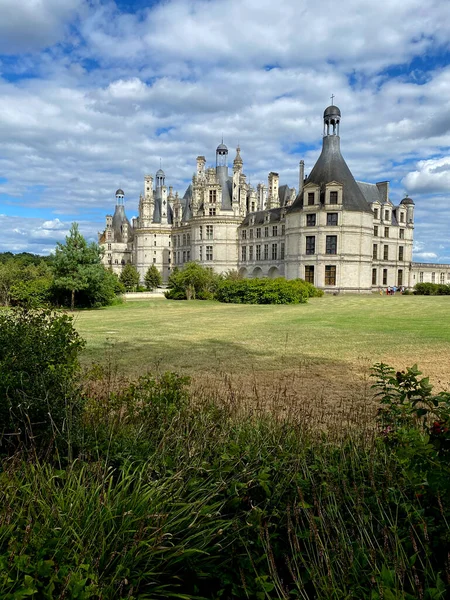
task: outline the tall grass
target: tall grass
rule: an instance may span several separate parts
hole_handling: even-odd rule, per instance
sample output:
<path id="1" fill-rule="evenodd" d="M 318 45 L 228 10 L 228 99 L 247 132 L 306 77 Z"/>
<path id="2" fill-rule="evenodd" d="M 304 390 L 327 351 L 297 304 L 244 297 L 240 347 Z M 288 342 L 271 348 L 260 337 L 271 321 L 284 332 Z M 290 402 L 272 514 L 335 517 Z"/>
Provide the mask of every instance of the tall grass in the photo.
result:
<path id="1" fill-rule="evenodd" d="M 444 598 L 450 589 L 450 572 L 447 554 L 450 510 L 448 497 L 421 487 L 409 477 L 407 465 L 385 444 L 368 417 L 343 432 L 334 426 L 326 430 L 310 419 L 305 412 L 283 406 L 279 412 L 233 402 L 233 394 L 218 393 L 212 401 L 206 394 L 190 398 L 186 380 L 176 376 L 146 377 L 131 386 L 112 385 L 109 373 L 103 387 L 91 382 L 84 423 L 78 439 L 78 459 L 72 462 L 27 460 L 19 454 L 3 461 L 0 479 L 0 597 L 7 599 L 27 597 L 46 598 L 297 598 L 311 599 Z"/>

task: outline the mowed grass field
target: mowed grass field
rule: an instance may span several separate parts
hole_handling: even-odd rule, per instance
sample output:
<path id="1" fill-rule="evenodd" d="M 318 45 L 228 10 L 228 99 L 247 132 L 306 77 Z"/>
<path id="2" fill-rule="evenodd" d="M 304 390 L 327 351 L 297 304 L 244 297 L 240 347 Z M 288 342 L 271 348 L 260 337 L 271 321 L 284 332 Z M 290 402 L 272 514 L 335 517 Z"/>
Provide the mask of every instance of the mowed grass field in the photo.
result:
<path id="1" fill-rule="evenodd" d="M 439 389 L 450 389 L 450 297 L 400 296 L 391 297 L 378 295 L 362 296 L 340 295 L 311 299 L 306 305 L 278 306 L 230 305 L 206 301 L 170 301 L 163 298 L 130 302 L 105 309 L 76 312 L 75 326 L 88 343 L 82 360 L 86 363 L 110 361 L 125 376 L 134 377 L 145 372 L 171 370 L 192 375 L 198 381 L 225 379 L 234 382 L 237 387 L 278 388 L 278 394 L 283 386 L 304 395 L 348 397 L 351 389 L 361 395 L 362 389 L 369 390 L 371 382 L 368 376 L 372 364 L 383 361 L 400 370 L 416 363 Z"/>

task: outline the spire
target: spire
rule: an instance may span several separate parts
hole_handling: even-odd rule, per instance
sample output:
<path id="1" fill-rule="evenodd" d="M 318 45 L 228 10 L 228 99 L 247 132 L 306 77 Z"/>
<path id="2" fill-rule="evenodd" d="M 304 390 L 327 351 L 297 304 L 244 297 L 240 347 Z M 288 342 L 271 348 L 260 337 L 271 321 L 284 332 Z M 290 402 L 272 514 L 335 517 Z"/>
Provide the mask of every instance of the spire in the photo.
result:
<path id="1" fill-rule="evenodd" d="M 241 170 L 243 165 L 243 161 L 241 156 L 240 155 L 240 146 L 238 145 L 236 149 L 236 156 L 233 163 L 234 170 Z"/>

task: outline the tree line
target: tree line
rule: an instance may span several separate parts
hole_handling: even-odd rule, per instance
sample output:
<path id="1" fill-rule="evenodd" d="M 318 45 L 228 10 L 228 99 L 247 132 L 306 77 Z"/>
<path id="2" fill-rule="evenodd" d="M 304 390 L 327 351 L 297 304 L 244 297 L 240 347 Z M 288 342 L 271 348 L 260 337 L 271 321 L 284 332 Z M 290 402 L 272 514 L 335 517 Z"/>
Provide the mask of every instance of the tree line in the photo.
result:
<path id="1" fill-rule="evenodd" d="M 120 277 L 102 264 L 103 249 L 94 242 L 89 243 L 79 231 L 78 225 L 74 222 L 64 243 L 57 244 L 54 254 L 45 257 L 28 253 L 14 254 L 7 252 L 0 255 L 0 304 L 4 306 L 26 306 L 35 308 L 45 306 L 66 306 L 72 309 L 76 307 L 99 307 L 113 304 L 120 301 L 120 295 L 126 291 L 135 291 L 140 289 L 138 272 L 134 266 L 129 264 L 124 267 Z M 161 275 L 154 265 L 148 269 L 145 278 L 145 289 L 150 290 L 162 284 Z"/>

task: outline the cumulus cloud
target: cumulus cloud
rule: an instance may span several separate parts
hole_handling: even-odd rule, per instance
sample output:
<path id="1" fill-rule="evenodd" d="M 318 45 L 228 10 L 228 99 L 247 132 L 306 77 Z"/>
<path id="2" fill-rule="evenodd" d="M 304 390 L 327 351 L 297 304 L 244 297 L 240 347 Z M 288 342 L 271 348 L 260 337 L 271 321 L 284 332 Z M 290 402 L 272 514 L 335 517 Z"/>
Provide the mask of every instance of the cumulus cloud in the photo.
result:
<path id="1" fill-rule="evenodd" d="M 32 52 L 52 45 L 62 40 L 67 33 L 66 25 L 84 6 L 84 0 L 0 0 L 0 53 L 11 54 L 26 52 Z"/>
<path id="2" fill-rule="evenodd" d="M 195 156 L 203 153 L 213 165 L 214 151 L 223 134 L 232 161 L 235 144 L 240 143 L 246 175 L 255 184 L 266 179 L 269 171 L 279 171 L 282 182 L 297 186 L 299 158 L 304 159 L 309 173 L 321 149 L 322 114 L 332 91 L 342 111 L 341 144 L 345 158 L 358 179 L 372 181 L 391 179 L 392 200 L 397 202 L 407 190 L 416 202 L 416 238 L 427 244 L 442 243 L 446 249 L 437 253 L 450 254 L 446 238 L 448 229 L 445 149 L 450 145 L 450 67 L 415 60 L 414 72 L 408 63 L 427 53 L 435 57 L 448 45 L 450 26 L 444 2 L 432 0 L 425 6 L 420 0 L 385 1 L 381 8 L 368 0 L 344 0 L 337 12 L 331 0 L 322 1 L 320 11 L 305 0 L 279 0 L 275 10 L 270 0 L 169 0 L 135 12 L 121 12 L 111 0 L 23 0 L 11 17 L 12 0 L 0 0 L 0 7 L 7 16 L 0 24 L 0 52 L 21 52 L 15 59 L 0 57 L 0 139 L 0 201 L 8 203 L 8 213 L 25 214 L 31 209 L 43 217 L 37 233 L 17 225 L 20 243 L 62 232 L 70 219 L 88 222 L 93 231 L 103 228 L 105 212 L 112 212 L 116 187 L 125 189 L 128 214 L 135 213 L 144 174 L 155 172 L 161 158 L 167 183 L 182 194 L 195 168 Z M 432 245 L 423 252 L 437 252 Z"/>
<path id="3" fill-rule="evenodd" d="M 403 184 L 413 193 L 437 193 L 446 192 L 450 194 L 450 156 L 445 156 L 440 158 L 427 160 L 418 162 L 416 171 L 409 172 L 403 180 Z"/>

